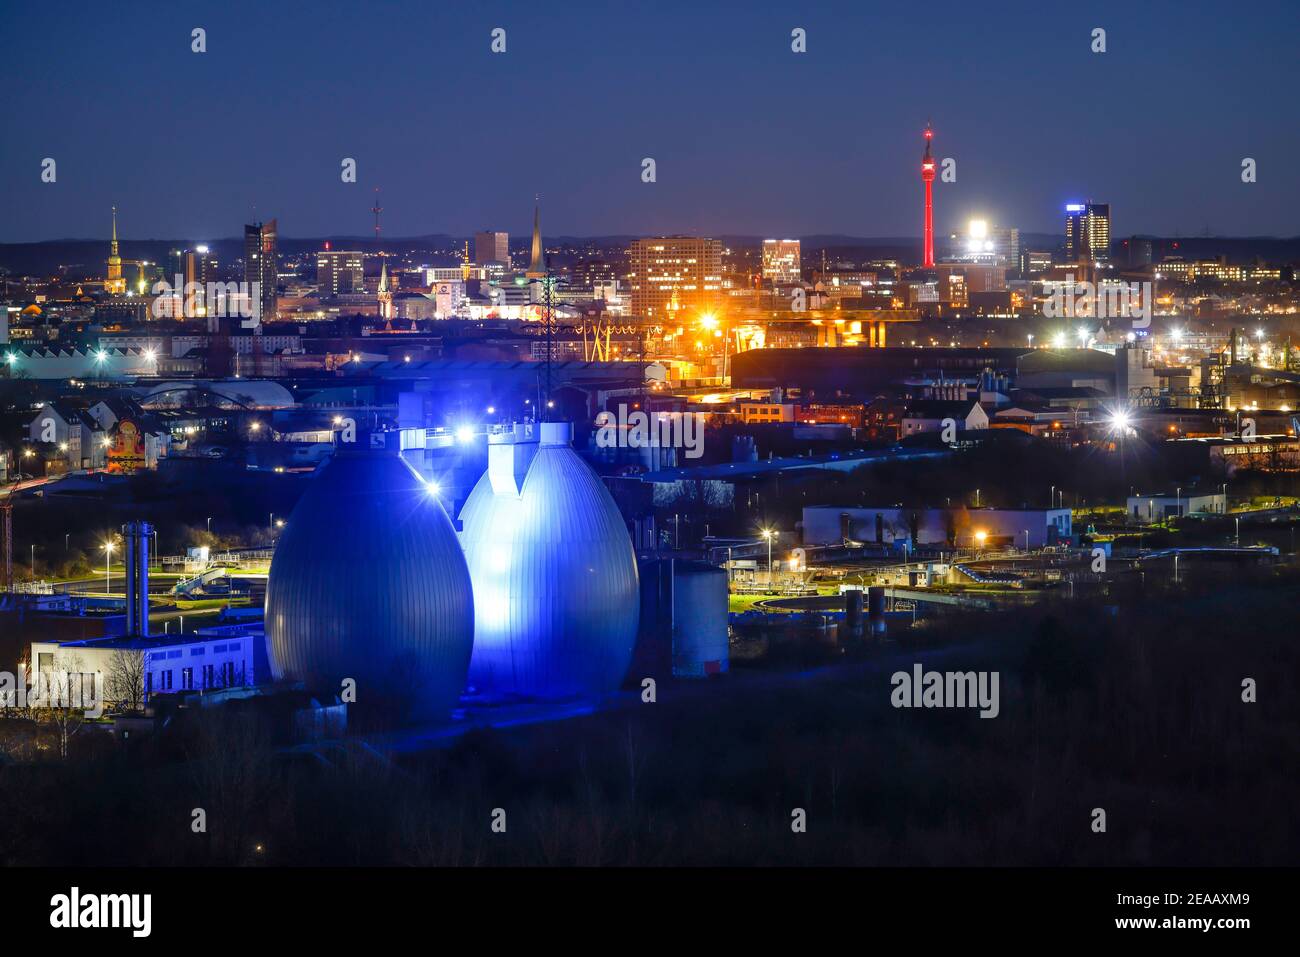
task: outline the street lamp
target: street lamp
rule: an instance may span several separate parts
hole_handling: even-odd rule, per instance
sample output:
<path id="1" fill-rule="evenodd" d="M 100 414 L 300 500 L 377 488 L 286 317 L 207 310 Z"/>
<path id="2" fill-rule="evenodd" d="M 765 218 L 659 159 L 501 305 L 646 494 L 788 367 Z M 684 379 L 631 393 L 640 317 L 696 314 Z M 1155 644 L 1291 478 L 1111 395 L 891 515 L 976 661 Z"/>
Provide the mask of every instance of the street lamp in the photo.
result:
<path id="1" fill-rule="evenodd" d="M 763 536 L 767 541 L 768 559 L 768 585 L 770 590 L 772 583 L 773 574 L 772 555 L 772 542 L 774 538 L 778 533 L 770 529 L 765 529 L 761 531 Z"/>
<path id="2" fill-rule="evenodd" d="M 978 530 L 974 536 L 977 547 L 976 558 L 978 556 L 984 545 L 988 534 L 982 530 Z"/>
<path id="3" fill-rule="evenodd" d="M 208 535 L 211 533 L 211 525 L 212 517 L 207 517 L 206 522 Z"/>
<path id="4" fill-rule="evenodd" d="M 105 560 L 106 562 L 105 570 L 106 580 L 106 593 L 111 593 L 111 556 L 115 546 L 111 541 L 104 543 L 103 548 L 106 554 Z"/>

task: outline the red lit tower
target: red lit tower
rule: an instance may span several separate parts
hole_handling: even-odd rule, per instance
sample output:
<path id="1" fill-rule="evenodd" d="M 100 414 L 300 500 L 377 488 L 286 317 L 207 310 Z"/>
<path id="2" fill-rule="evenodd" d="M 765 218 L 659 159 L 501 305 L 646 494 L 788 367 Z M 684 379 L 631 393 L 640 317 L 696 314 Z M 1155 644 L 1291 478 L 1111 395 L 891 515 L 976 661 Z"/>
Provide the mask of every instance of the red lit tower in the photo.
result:
<path id="1" fill-rule="evenodd" d="M 924 238 L 923 267 L 929 269 L 934 267 L 933 238 L 932 183 L 935 176 L 935 162 L 931 154 L 932 130 L 928 124 L 924 134 L 925 140 L 925 150 L 922 163 L 921 173 L 925 188 Z"/>

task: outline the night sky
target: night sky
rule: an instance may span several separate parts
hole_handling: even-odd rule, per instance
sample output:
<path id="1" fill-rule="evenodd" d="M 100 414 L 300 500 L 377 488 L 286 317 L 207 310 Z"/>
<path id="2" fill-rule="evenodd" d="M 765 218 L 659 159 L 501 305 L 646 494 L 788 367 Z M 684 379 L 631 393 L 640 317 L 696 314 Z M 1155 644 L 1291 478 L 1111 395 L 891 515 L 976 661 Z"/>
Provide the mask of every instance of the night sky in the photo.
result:
<path id="1" fill-rule="evenodd" d="M 212 239 L 237 235 L 249 217 L 279 218 L 282 236 L 367 234 L 374 186 L 382 187 L 385 235 L 402 236 L 492 228 L 528 231 L 534 193 L 541 193 L 548 236 L 680 232 L 709 234 L 918 236 L 921 228 L 919 165 L 925 121 L 934 120 L 936 155 L 957 159 L 957 183 L 936 185 L 936 228 L 946 234 L 975 214 L 1028 231 L 1061 232 L 1063 203 L 1087 199 L 1112 203 L 1114 233 L 1288 235 L 1300 232 L 1298 36 L 1300 7 L 1294 0 L 1082 3 L 1035 2 L 819 3 L 431 2 L 9 3 L 0 10 L 5 132 L 0 139 L 0 242 L 107 236 L 110 204 L 118 204 L 121 238 Z M 58 160 L 58 183 L 40 182 L 40 163 L 47 156 Z M 344 156 L 358 160 L 358 183 L 339 181 Z M 206 28 L 208 53 L 191 53 L 190 30 Z M 807 29 L 808 53 L 790 52 L 793 27 Z M 507 53 L 491 54 L 489 32 L 507 29 Z M 1091 53 L 1091 29 L 1106 28 L 1108 53 Z M 658 183 L 641 183 L 641 158 L 656 159 Z M 1258 161 L 1258 183 L 1241 183 L 1241 159 Z"/>

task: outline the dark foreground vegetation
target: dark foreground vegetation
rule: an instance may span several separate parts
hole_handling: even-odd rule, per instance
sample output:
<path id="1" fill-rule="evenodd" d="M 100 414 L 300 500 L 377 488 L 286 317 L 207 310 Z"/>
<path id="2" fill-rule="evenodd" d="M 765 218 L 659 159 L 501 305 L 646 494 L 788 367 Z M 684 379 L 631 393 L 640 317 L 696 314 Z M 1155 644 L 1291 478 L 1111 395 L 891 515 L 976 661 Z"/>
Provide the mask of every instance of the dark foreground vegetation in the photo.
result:
<path id="1" fill-rule="evenodd" d="M 0 864 L 326 864 L 468 865 L 481 864 L 1237 865 L 1294 863 L 1300 853 L 1300 662 L 1294 625 L 1300 618 L 1300 574 L 1272 567 L 1238 573 L 1216 568 L 1187 574 L 1180 586 L 1154 581 L 1118 585 L 1101 601 L 948 617 L 831 671 L 742 670 L 700 692 L 661 687 L 658 701 L 564 721 L 468 734 L 442 749 L 393 758 L 356 739 L 310 752 L 285 753 L 251 719 L 213 712 L 184 738 L 165 735 L 123 746 L 89 732 L 77 737 L 71 757 L 0 764 Z M 940 670 L 998 670 L 1001 714 L 982 720 L 975 710 L 895 710 L 888 676 L 915 661 Z M 807 811 L 807 833 L 791 831 L 794 808 Z M 1258 702 L 1241 700 L 1245 678 L 1258 682 Z M 1106 811 L 1106 833 L 1092 831 L 1094 808 Z M 491 829 L 497 808 L 505 810 L 505 833 Z M 195 808 L 203 809 L 207 830 L 194 831 Z"/>

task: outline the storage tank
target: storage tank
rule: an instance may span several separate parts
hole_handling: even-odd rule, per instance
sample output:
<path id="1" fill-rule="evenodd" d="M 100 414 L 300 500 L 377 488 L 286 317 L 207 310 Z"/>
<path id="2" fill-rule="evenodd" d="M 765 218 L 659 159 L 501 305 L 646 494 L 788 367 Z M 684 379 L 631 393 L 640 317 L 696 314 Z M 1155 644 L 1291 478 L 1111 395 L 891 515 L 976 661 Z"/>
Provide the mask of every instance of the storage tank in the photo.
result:
<path id="1" fill-rule="evenodd" d="M 442 505 L 417 474 L 394 450 L 338 451 L 312 481 L 283 529 L 270 569 L 266 601 L 266 633 L 271 670 L 276 679 L 303 680 L 312 686 L 337 690 L 346 677 L 357 680 L 357 705 L 395 711 L 414 717 L 443 717 L 455 706 L 465 685 L 473 641 L 473 603 L 469 573 L 456 534 Z"/>
<path id="2" fill-rule="evenodd" d="M 630 663 L 638 622 L 638 578 L 632 543 L 616 504 L 600 479 L 571 447 L 572 428 L 569 423 L 544 423 L 491 437 L 488 468 L 461 510 L 461 539 L 473 584 L 475 608 L 475 638 L 469 683 L 478 692 L 554 699 L 616 690 Z"/>
<path id="3" fill-rule="evenodd" d="M 729 671 L 729 638 L 728 617 L 729 597 L 728 576 L 724 569 L 701 562 L 676 561 L 673 579 L 672 611 L 673 615 L 672 663 L 674 677 L 704 677 Z"/>

